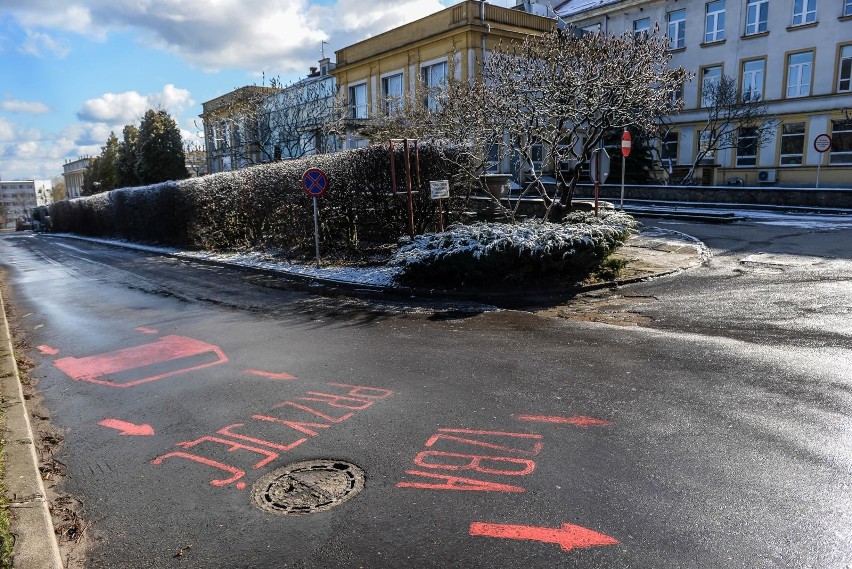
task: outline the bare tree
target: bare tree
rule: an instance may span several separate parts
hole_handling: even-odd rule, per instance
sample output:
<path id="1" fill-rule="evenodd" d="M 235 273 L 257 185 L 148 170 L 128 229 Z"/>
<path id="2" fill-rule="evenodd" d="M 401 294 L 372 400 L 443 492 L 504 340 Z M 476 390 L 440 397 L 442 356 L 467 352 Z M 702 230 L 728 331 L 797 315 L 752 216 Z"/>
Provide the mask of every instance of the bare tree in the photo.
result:
<path id="1" fill-rule="evenodd" d="M 706 158 L 715 156 L 718 151 L 729 149 L 751 150 L 755 151 L 771 142 L 778 122 L 769 116 L 767 106 L 757 97 L 750 96 L 748 92 L 741 94 L 733 77 L 722 75 L 717 81 L 705 81 L 702 87 L 702 103 L 707 109 L 707 119 L 699 131 L 699 146 L 692 164 L 682 183 L 688 184 L 692 182 L 697 168 Z"/>
<path id="2" fill-rule="evenodd" d="M 656 30 L 651 34 L 625 35 L 581 34 L 569 29 L 555 29 L 540 36 L 528 35 L 521 42 L 500 44 L 481 63 L 481 76 L 469 81 L 449 81 L 441 91 L 439 104 L 424 110 L 424 97 L 416 97 L 411 106 L 414 113 L 397 112 L 393 117 L 378 117 L 381 128 L 373 127 L 373 132 L 389 133 L 394 129 L 432 138 L 464 153 L 473 163 L 473 173 L 482 173 L 496 161 L 498 170 L 512 160 L 522 186 L 521 195 L 541 197 L 549 216 L 555 208 L 558 215 L 569 209 L 582 166 L 589 160 L 607 132 L 628 127 L 648 132 L 656 131 L 658 117 L 679 111 L 683 104 L 671 96 L 691 76 L 681 68 L 669 69 L 668 39 Z M 513 208 L 504 209 L 513 218 L 519 204 L 517 199 Z"/>
<path id="3" fill-rule="evenodd" d="M 259 120 L 259 143 L 263 148 L 262 155 L 264 161 L 303 157 L 310 154 L 331 152 L 337 150 L 337 139 L 333 135 L 333 125 L 336 118 L 334 114 L 338 108 L 336 104 L 336 91 L 331 75 L 317 78 L 311 77 L 285 87 L 281 91 L 267 97 L 262 104 Z"/>

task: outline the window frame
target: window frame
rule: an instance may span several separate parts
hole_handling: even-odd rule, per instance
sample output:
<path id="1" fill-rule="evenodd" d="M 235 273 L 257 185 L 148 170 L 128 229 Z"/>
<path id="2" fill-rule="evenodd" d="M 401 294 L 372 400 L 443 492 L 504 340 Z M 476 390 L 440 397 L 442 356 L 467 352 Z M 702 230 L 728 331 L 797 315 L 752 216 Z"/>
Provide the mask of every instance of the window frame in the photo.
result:
<path id="1" fill-rule="evenodd" d="M 678 165 L 679 142 L 680 138 L 680 132 L 676 130 L 669 130 L 664 136 L 660 138 L 660 160 L 662 165 L 670 170 L 673 167 Z"/>
<path id="2" fill-rule="evenodd" d="M 438 108 L 437 93 L 431 93 L 432 89 L 436 91 L 440 88 L 441 84 L 446 85 L 449 80 L 449 64 L 446 58 L 428 61 L 420 63 L 420 77 L 425 91 L 424 96 L 424 103 L 429 110 L 435 112 Z M 432 70 L 439 68 L 443 68 L 443 76 L 436 86 L 432 84 Z"/>
<path id="3" fill-rule="evenodd" d="M 355 120 L 360 120 L 368 118 L 368 106 L 367 81 L 365 80 L 357 83 L 348 85 L 349 106 L 349 118 Z M 363 89 L 364 99 L 363 103 L 357 103 L 357 94 L 361 88 Z M 359 116 L 359 110 L 363 110 L 363 116 Z"/>
<path id="4" fill-rule="evenodd" d="M 397 115 L 404 105 L 405 93 L 405 79 L 403 70 L 399 70 L 383 74 L 380 78 L 381 98 L 382 110 L 389 116 L 393 116 Z M 391 81 L 398 78 L 399 82 L 399 94 L 390 94 L 389 89 Z"/>
<path id="5" fill-rule="evenodd" d="M 718 63 L 716 64 L 702 66 L 699 71 L 700 82 L 698 86 L 699 87 L 698 100 L 698 108 L 709 108 L 713 104 L 705 104 L 705 89 L 706 81 L 705 76 L 708 70 L 719 68 L 719 73 L 717 81 L 721 81 L 724 74 L 724 63 Z"/>
<path id="6" fill-rule="evenodd" d="M 669 50 L 685 49 L 686 13 L 686 8 L 680 9 L 671 11 L 666 14 L 667 26 L 667 36 L 669 40 Z M 680 15 L 679 19 L 673 20 L 671 16 Z M 675 36 L 673 39 L 672 31 L 673 25 L 675 29 Z"/>
<path id="7" fill-rule="evenodd" d="M 842 17 L 852 17 L 852 0 L 845 0 L 844 4 Z"/>
<path id="8" fill-rule="evenodd" d="M 750 36 L 768 32 L 768 18 L 769 0 L 747 0 L 746 4 L 745 17 L 746 26 L 744 36 Z"/>
<path id="9" fill-rule="evenodd" d="M 791 27 L 796 27 L 815 23 L 817 20 L 817 0 L 793 0 L 792 9 Z M 808 4 L 812 2 L 813 4 L 813 10 L 808 9 Z M 797 4 L 801 4 L 799 11 L 797 13 Z M 797 17 L 799 17 L 800 21 L 796 21 Z M 807 19 L 810 14 L 811 19 Z"/>
<path id="10" fill-rule="evenodd" d="M 647 34 L 651 29 L 651 17 L 638 18 L 640 19 L 633 20 L 633 32 L 634 36 L 637 36 L 643 32 Z M 641 27 L 637 26 L 640 22 L 646 23 L 648 24 Z"/>
<path id="11" fill-rule="evenodd" d="M 788 52 L 785 57 L 784 96 L 785 99 L 791 99 L 811 96 L 813 87 L 813 83 L 815 52 L 814 48 L 800 51 Z M 810 61 L 806 64 L 796 64 L 797 71 L 806 65 L 809 67 L 806 93 L 801 92 L 804 85 L 801 80 L 804 74 L 797 73 L 799 81 L 796 85 L 791 85 L 793 66 L 793 58 L 805 54 L 810 54 Z M 796 94 L 790 95 L 791 86 L 797 88 Z"/>
<path id="12" fill-rule="evenodd" d="M 705 15 L 704 38 L 704 43 L 712 43 L 724 41 L 725 37 L 726 4 L 726 0 L 714 0 L 705 4 Z M 713 12 L 710 11 L 712 4 L 721 4 L 722 8 Z M 712 32 L 709 29 L 709 24 L 712 17 L 713 27 Z M 712 33 L 712 38 L 708 37 Z M 721 19 L 721 26 L 719 24 Z M 719 16 L 721 13 L 721 18 Z"/>
<path id="13" fill-rule="evenodd" d="M 753 102 L 760 101 L 764 99 L 766 72 L 766 57 L 758 57 L 742 60 L 740 67 L 740 97 L 743 102 Z M 746 90 L 746 68 L 748 65 L 759 61 L 762 64 L 759 72 L 760 79 L 758 89 L 758 97 L 756 98 L 749 97 L 748 99 L 745 98 Z M 751 84 L 754 85 L 755 81 L 752 79 Z"/>
<path id="14" fill-rule="evenodd" d="M 778 165 L 785 168 L 794 167 L 800 167 L 804 165 L 805 151 L 805 145 L 807 138 L 807 120 L 796 120 L 783 123 L 779 125 L 778 140 L 779 140 L 778 155 Z M 785 153 L 785 139 L 800 138 L 801 138 L 801 146 L 798 153 Z M 785 126 L 802 125 L 802 132 L 796 132 L 784 133 Z M 789 158 L 798 159 L 798 161 L 785 163 L 785 159 L 791 159 Z"/>
<path id="15" fill-rule="evenodd" d="M 758 131 L 757 127 L 745 127 L 737 130 L 737 138 L 735 150 L 735 167 L 740 168 L 748 168 L 757 166 L 759 150 L 757 142 L 757 137 Z M 753 150 L 753 154 L 746 154 L 742 151 L 744 147 Z M 752 140 L 747 146 L 740 143 L 743 140 Z M 741 133 L 746 130 L 750 133 L 747 137 Z"/>
<path id="16" fill-rule="evenodd" d="M 832 146 L 829 154 L 828 165 L 834 165 L 847 166 L 852 165 L 852 119 L 831 119 L 831 132 Z M 844 137 L 848 137 L 848 149 L 837 142 L 837 125 L 844 122 L 847 129 L 841 131 Z M 846 159 L 843 161 L 834 159 L 837 155 L 841 155 Z"/>
<path id="17" fill-rule="evenodd" d="M 836 93 L 847 93 L 852 92 L 852 43 L 838 45 L 837 57 L 836 78 L 834 84 Z M 844 62 L 846 62 L 846 69 L 847 75 L 844 80 Z M 843 54 L 844 50 L 849 50 L 845 59 Z M 847 83 L 846 88 L 841 88 L 844 81 Z"/>

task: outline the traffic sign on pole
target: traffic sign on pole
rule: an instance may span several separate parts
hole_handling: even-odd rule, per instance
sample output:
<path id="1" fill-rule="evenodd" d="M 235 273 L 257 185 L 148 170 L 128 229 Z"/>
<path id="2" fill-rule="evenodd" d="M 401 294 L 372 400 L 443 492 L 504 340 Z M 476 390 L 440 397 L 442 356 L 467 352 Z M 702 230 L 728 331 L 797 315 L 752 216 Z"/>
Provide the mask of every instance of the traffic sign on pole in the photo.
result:
<path id="1" fill-rule="evenodd" d="M 813 146 L 817 152 L 824 153 L 830 150 L 832 146 L 832 142 L 831 137 L 827 134 L 824 133 L 817 136 L 814 141 Z"/>
<path id="2" fill-rule="evenodd" d="M 605 149 L 602 148 L 594 150 L 594 155 L 590 163 L 591 176 L 593 181 L 601 184 L 605 183 L 610 171 L 610 157 Z"/>
<path id="3" fill-rule="evenodd" d="M 325 172 L 317 168 L 310 168 L 303 174 L 302 181 L 303 189 L 304 193 L 312 197 L 322 197 L 328 189 L 329 185 L 328 178 Z"/>
<path id="4" fill-rule="evenodd" d="M 625 129 L 621 139 L 621 152 L 624 157 L 628 157 L 630 154 L 632 146 L 632 139 L 631 135 L 629 131 Z"/>

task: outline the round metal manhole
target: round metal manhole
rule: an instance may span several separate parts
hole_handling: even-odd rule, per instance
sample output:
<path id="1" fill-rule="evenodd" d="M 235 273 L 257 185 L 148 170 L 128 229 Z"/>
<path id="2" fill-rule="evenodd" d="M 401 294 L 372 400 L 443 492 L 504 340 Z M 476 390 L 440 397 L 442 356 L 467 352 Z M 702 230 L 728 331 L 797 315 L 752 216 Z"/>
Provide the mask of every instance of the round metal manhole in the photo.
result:
<path id="1" fill-rule="evenodd" d="M 300 515 L 325 511 L 341 504 L 360 492 L 364 487 L 365 474 L 360 468 L 348 462 L 336 460 L 311 460 L 296 463 L 275 470 L 262 477 L 253 486 L 252 497 L 254 504 L 263 510 L 283 515 Z"/>

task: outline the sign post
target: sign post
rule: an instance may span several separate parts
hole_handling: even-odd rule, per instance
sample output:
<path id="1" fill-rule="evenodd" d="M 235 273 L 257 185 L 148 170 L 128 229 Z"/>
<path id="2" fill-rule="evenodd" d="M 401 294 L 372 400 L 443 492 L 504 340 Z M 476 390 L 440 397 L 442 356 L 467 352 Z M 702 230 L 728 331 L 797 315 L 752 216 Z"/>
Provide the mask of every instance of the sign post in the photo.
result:
<path id="1" fill-rule="evenodd" d="M 321 264 L 319 241 L 318 206 L 318 198 L 323 196 L 329 188 L 328 178 L 324 171 L 317 168 L 309 168 L 303 175 L 302 180 L 303 190 L 305 194 L 313 198 L 313 206 L 316 256 L 317 262 L 317 268 L 320 268 Z"/>
<path id="2" fill-rule="evenodd" d="M 823 160 L 824 154 L 830 150 L 832 145 L 831 137 L 827 134 L 823 133 L 816 137 L 813 144 L 815 150 L 820 153 L 820 156 L 817 168 L 816 181 L 815 187 L 819 189 L 819 183 L 820 171 Z"/>
<path id="3" fill-rule="evenodd" d="M 620 204 L 620 208 L 623 212 L 623 206 L 625 182 L 625 173 L 626 159 L 630 154 L 632 146 L 632 138 L 630 133 L 626 127 L 621 139 L 621 151 L 623 156 L 622 161 L 621 184 Z"/>
<path id="4" fill-rule="evenodd" d="M 599 148 L 595 150 L 590 166 L 591 175 L 594 182 L 594 206 L 595 216 L 599 218 L 599 185 L 605 183 L 608 176 L 610 167 L 610 157 L 604 148 Z"/>
<path id="5" fill-rule="evenodd" d="M 442 200 L 450 198 L 449 187 L 449 180 L 439 180 L 437 181 L 430 181 L 431 197 L 433 200 L 438 199 L 439 225 L 439 231 L 444 232 L 444 226 Z"/>

